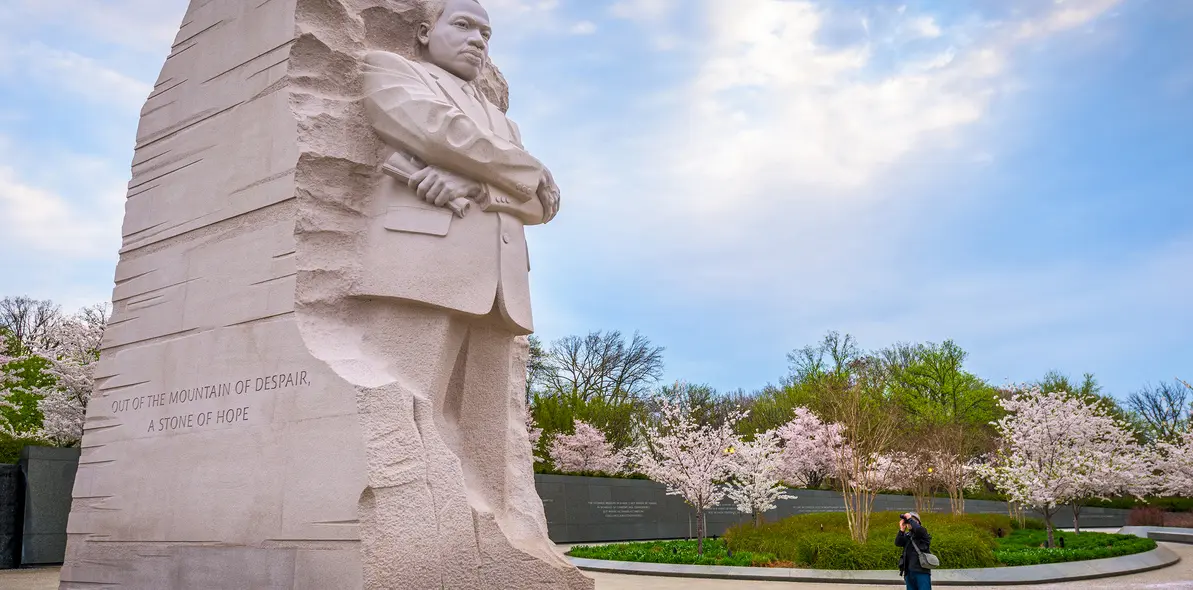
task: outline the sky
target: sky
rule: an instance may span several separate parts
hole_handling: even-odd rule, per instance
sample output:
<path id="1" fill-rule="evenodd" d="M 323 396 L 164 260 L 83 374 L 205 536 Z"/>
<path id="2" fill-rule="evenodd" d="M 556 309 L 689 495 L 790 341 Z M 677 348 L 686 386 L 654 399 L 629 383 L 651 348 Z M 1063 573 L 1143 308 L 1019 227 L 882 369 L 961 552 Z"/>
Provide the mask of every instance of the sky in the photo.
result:
<path id="1" fill-rule="evenodd" d="M 549 166 L 562 189 L 562 211 L 553 223 L 528 229 L 536 327 L 543 340 L 595 330 L 638 331 L 665 349 L 666 378 L 752 391 L 787 375 L 787 352 L 819 341 L 830 329 L 853 335 L 863 348 L 952 339 L 970 354 L 966 368 L 995 383 L 1033 381 L 1052 369 L 1076 377 L 1092 371 L 1109 393 L 1122 397 L 1146 384 L 1193 375 L 1193 3 L 1164 0 L 836 0 L 484 0 L 494 27 L 491 54 L 511 85 L 511 110 L 529 150 Z M 138 114 L 176 35 L 186 0 L 3 0 L 0 11 L 0 294 L 53 299 L 69 310 L 110 299 Z"/>

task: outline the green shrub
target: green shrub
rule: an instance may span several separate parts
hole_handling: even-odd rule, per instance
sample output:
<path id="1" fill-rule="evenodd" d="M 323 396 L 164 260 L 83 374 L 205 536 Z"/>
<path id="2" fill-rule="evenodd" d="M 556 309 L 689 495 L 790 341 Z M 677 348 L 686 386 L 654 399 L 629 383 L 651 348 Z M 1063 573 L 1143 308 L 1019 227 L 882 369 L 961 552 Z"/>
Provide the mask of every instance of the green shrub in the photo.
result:
<path id="1" fill-rule="evenodd" d="M 1130 535 L 1111 534 L 1090 532 L 1078 534 L 1060 531 L 1054 531 L 1058 542 L 1063 538 L 1065 547 L 1049 549 L 1042 547 L 1047 538 L 1046 532 L 1037 530 L 1021 530 L 1004 539 L 999 539 L 995 555 L 1002 564 L 1010 566 L 1043 564 L 1114 557 L 1133 554 L 1152 550 L 1156 548 L 1155 541 Z"/>
<path id="2" fill-rule="evenodd" d="M 736 552 L 730 557 L 725 542 L 718 539 L 705 539 L 703 556 L 697 554 L 697 541 L 661 541 L 573 547 L 566 555 L 581 558 L 655 563 L 760 567 L 773 563 L 775 559 L 774 555 L 746 552 Z"/>
<path id="3" fill-rule="evenodd" d="M 725 535 L 725 540 L 734 551 L 748 551 L 773 554 L 780 560 L 793 562 L 795 566 L 819 569 L 895 569 L 902 549 L 894 545 L 899 513 L 885 512 L 872 514 L 872 524 L 868 541 L 860 546 L 851 540 L 845 513 L 820 513 L 795 516 L 757 528 L 749 524 L 732 527 Z M 931 549 L 942 561 L 942 567 L 955 568 L 987 567 L 998 565 L 994 552 L 995 531 L 1001 528 L 1006 535 L 1012 529 L 1009 517 L 995 514 L 953 516 L 944 514 L 923 515 L 932 538 Z"/>
<path id="4" fill-rule="evenodd" d="M 1046 524 L 1043 519 L 1031 518 L 1025 518 L 1025 525 L 1021 528 L 1028 530 L 1046 531 Z M 1016 521 L 1015 526 L 1019 529 L 1018 524 Z"/>
<path id="5" fill-rule="evenodd" d="M 15 437 L 5 434 L 0 434 L 0 464 L 18 464 L 22 449 L 26 446 L 56 446 L 43 440 L 32 437 Z"/>
<path id="6" fill-rule="evenodd" d="M 845 513 L 820 513 L 799 515 L 755 528 L 752 524 L 739 525 L 728 530 L 723 538 L 706 540 L 704 556 L 696 556 L 696 541 L 664 541 L 575 547 L 567 554 L 576 557 L 622 561 L 707 565 L 772 566 L 841 570 L 895 570 L 902 549 L 894 545 L 898 513 L 885 512 L 872 514 L 872 525 L 867 542 L 860 545 L 851 541 Z M 1133 536 L 1087 532 L 1078 534 L 1056 531 L 1057 538 L 1064 538 L 1065 549 L 1046 549 L 1042 547 L 1047 537 L 1041 521 L 1029 519 L 1027 528 L 1015 528 L 1008 516 L 996 514 L 949 515 L 932 513 L 923 515 L 932 538 L 931 551 L 941 559 L 941 568 L 952 569 L 1043 564 L 1121 556 L 1152 550 L 1157 546 L 1154 541 Z M 996 537 L 1000 529 L 1005 536 Z"/>

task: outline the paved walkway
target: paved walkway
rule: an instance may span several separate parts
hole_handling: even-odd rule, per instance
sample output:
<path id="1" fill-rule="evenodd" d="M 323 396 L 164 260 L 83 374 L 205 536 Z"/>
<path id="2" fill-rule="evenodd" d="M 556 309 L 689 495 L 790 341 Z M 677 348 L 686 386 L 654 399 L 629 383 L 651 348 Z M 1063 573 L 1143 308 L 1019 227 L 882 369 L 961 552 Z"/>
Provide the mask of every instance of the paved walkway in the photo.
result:
<path id="1" fill-rule="evenodd" d="M 1098 580 L 1039 585 L 991 588 L 1011 588 L 1021 590 L 1193 590 L 1193 545 L 1160 543 L 1180 555 L 1182 561 L 1174 566 L 1150 572 Z M 813 588 L 824 588 L 824 584 L 812 584 L 781 582 L 718 581 L 686 578 L 673 578 L 633 576 L 585 572 L 596 580 L 596 590 L 746 590 L 809 590 Z M 58 568 L 40 568 L 27 570 L 0 570 L 0 590 L 58 590 Z M 833 584 L 830 590 L 895 589 L 900 586 L 886 585 L 857 585 Z"/>

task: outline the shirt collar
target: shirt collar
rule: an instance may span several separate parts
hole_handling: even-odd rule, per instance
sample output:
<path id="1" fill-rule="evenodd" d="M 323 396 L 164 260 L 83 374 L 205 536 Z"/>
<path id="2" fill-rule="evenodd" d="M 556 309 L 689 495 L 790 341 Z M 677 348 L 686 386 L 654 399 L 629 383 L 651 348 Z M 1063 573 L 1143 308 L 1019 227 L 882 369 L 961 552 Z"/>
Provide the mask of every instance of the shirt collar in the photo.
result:
<path id="1" fill-rule="evenodd" d="M 425 66 L 431 75 L 440 81 L 444 81 L 452 83 L 469 94 L 474 97 L 478 96 L 475 87 L 470 83 L 466 82 L 452 73 L 430 62 L 424 62 Z"/>

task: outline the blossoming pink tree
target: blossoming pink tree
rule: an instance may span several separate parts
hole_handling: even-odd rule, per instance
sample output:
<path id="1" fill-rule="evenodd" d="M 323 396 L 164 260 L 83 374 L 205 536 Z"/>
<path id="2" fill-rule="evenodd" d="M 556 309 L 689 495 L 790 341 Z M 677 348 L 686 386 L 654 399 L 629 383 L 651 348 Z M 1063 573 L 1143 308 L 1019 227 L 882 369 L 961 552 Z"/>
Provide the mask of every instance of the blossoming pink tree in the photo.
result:
<path id="1" fill-rule="evenodd" d="M 1045 516 L 1049 546 L 1054 546 L 1053 517 L 1063 505 L 1091 496 L 1102 497 L 1119 482 L 1132 478 L 1147 479 L 1147 473 L 1139 471 L 1141 464 L 1124 459 L 1124 455 L 1141 450 L 1129 446 L 1120 426 L 1100 408 L 1064 392 L 1044 393 L 1038 388 L 1017 388 L 1011 397 L 999 402 L 1009 414 L 996 424 L 1002 441 L 996 462 L 982 469 L 983 475 L 1015 503 L 1038 511 Z M 1099 479 L 1111 480 L 1105 487 L 1094 483 Z"/>
<path id="2" fill-rule="evenodd" d="M 936 466 L 930 453 L 917 451 L 899 451 L 888 454 L 883 460 L 890 463 L 886 469 L 887 482 L 883 489 L 910 492 L 915 500 L 916 511 L 922 514 L 932 511 L 935 491 L 940 483 Z"/>
<path id="3" fill-rule="evenodd" d="M 782 443 L 781 463 L 784 479 L 794 484 L 814 489 L 819 487 L 825 479 L 833 474 L 834 462 L 834 449 L 843 444 L 839 425 L 825 423 L 806 407 L 797 407 L 794 411 L 794 418 L 777 429 L 776 434 Z"/>
<path id="4" fill-rule="evenodd" d="M 40 352 L 51 364 L 50 372 L 57 380 L 56 386 L 38 391 L 45 397 L 37 403 L 44 416 L 41 436 L 60 445 L 74 445 L 82 439 L 86 409 L 93 392 L 95 383 L 94 373 L 108 317 L 108 305 L 99 305 L 86 308 L 74 316 L 67 318 L 59 324 L 57 338 L 58 345 L 52 349 Z"/>
<path id="5" fill-rule="evenodd" d="M 625 453 L 616 451 L 600 429 L 577 419 L 574 423 L 574 434 L 559 433 L 554 438 L 549 449 L 550 456 L 557 470 L 567 472 L 599 472 L 614 475 L 626 472 L 627 457 Z"/>
<path id="6" fill-rule="evenodd" d="M 774 509 L 779 499 L 796 499 L 791 495 L 786 493 L 786 488 L 782 485 L 783 473 L 783 452 L 778 435 L 773 429 L 756 434 L 753 441 L 741 441 L 732 452 L 733 460 L 731 468 L 732 476 L 728 497 L 735 503 L 739 511 L 752 515 L 756 527 L 761 525 L 763 513 Z"/>
<path id="7" fill-rule="evenodd" d="M 1164 495 L 1187 497 L 1193 496 L 1193 431 L 1185 433 L 1176 443 L 1161 442 L 1156 445 L 1155 466 L 1160 475 L 1156 487 L 1157 492 Z"/>
<path id="8" fill-rule="evenodd" d="M 733 459 L 730 450 L 739 444 L 732 428 L 745 414 L 733 411 L 721 426 L 715 427 L 697 422 L 686 409 L 664 400 L 661 405 L 659 424 L 648 423 L 643 425 L 644 441 L 636 454 L 638 470 L 649 478 L 667 486 L 667 495 L 679 495 L 696 511 L 698 551 L 702 556 L 705 533 L 704 513 L 725 498 L 727 491 L 722 483 L 732 475 Z"/>

